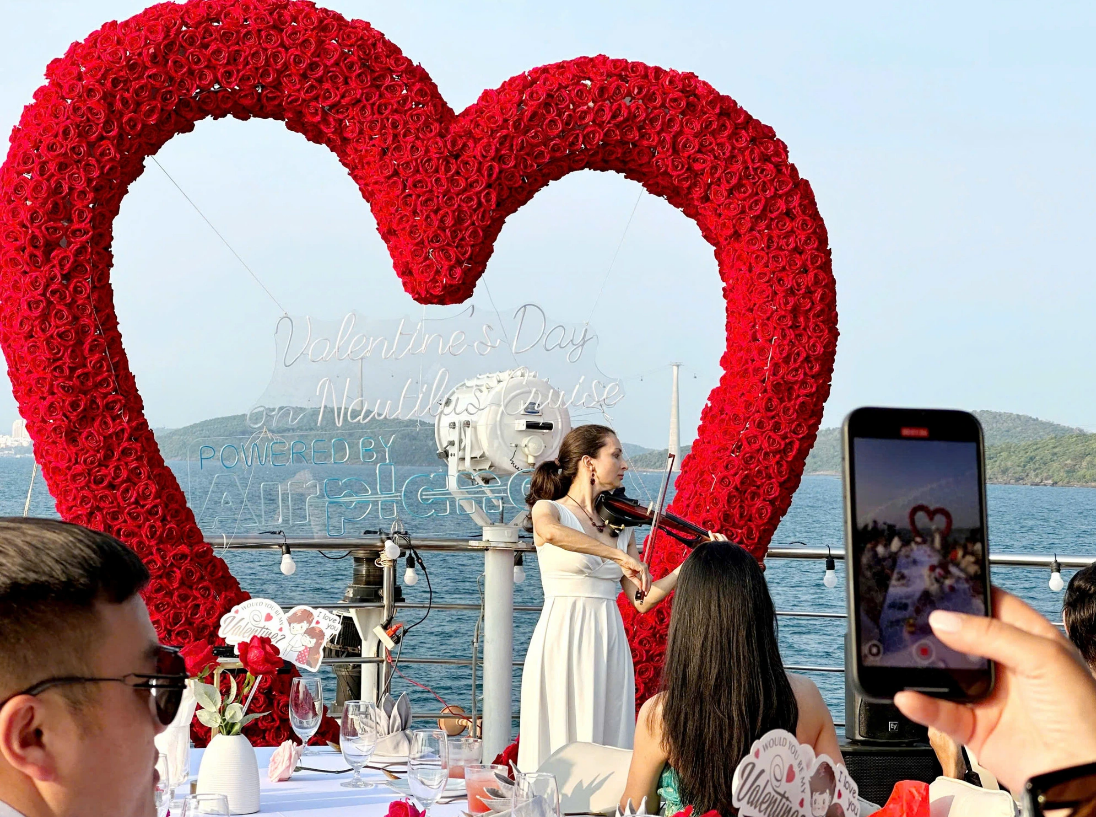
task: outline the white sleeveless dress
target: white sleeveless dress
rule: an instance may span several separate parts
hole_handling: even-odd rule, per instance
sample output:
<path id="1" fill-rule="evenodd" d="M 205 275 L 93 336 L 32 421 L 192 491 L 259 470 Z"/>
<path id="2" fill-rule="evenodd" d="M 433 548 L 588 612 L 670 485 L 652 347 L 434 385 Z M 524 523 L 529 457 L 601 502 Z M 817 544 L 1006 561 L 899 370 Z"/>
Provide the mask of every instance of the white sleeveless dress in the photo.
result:
<path id="1" fill-rule="evenodd" d="M 536 771 L 552 752 L 571 742 L 580 741 L 632 749 L 635 729 L 635 684 L 632 657 L 616 599 L 621 590 L 622 569 L 613 561 L 572 552 L 546 542 L 536 549 L 545 603 L 529 645 L 522 674 L 518 766 L 522 772 Z M 581 531 L 582 527 L 574 513 L 563 504 L 553 501 L 563 525 Z M 627 549 L 631 529 L 616 540 L 620 549 Z"/>

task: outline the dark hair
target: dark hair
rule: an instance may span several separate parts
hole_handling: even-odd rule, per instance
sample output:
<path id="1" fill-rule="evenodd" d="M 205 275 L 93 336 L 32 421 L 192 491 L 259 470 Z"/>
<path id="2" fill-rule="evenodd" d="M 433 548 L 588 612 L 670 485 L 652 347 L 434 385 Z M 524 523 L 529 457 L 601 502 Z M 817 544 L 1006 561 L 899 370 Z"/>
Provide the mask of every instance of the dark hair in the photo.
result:
<path id="1" fill-rule="evenodd" d="M 531 506 L 537 501 L 543 499 L 555 500 L 565 496 L 577 474 L 579 464 L 584 456 L 596 457 L 606 443 L 609 436 L 616 434 L 611 428 L 601 425 L 591 424 L 575 427 L 564 437 L 556 460 L 545 461 L 536 468 L 531 479 L 529 492 L 526 496 L 526 503 Z"/>
<path id="2" fill-rule="evenodd" d="M 819 792 L 827 792 L 832 796 L 836 788 L 836 776 L 833 768 L 828 762 L 822 762 L 816 769 L 814 773 L 810 779 L 809 784 L 812 795 Z"/>
<path id="3" fill-rule="evenodd" d="M 96 606 L 99 602 L 121 604 L 139 592 L 149 580 L 149 572 L 135 552 L 113 537 L 73 524 L 44 519 L 11 517 L 0 519 L 0 699 L 47 677 L 60 674 L 88 674 L 92 654 L 90 646 L 99 634 Z"/>
<path id="4" fill-rule="evenodd" d="M 696 546 L 681 568 L 670 621 L 662 681 L 662 745 L 679 778 L 682 802 L 693 805 L 697 814 L 713 810 L 725 815 L 738 813 L 732 806 L 732 778 L 739 761 L 748 753 L 753 742 L 777 727 L 795 733 L 798 720 L 798 705 L 779 653 L 775 609 L 759 564 L 744 548 L 729 542 L 715 541 Z"/>
<path id="5" fill-rule="evenodd" d="M 1063 620 L 1067 628 L 1070 640 L 1077 646 L 1087 663 L 1092 667 L 1096 667 L 1096 563 L 1077 571 L 1070 580 L 1063 602 Z"/>
<path id="6" fill-rule="evenodd" d="M 301 609 L 292 612 L 287 618 L 287 623 L 292 624 L 304 623 L 309 624 L 313 621 L 315 617 L 313 613 L 306 609 Z"/>

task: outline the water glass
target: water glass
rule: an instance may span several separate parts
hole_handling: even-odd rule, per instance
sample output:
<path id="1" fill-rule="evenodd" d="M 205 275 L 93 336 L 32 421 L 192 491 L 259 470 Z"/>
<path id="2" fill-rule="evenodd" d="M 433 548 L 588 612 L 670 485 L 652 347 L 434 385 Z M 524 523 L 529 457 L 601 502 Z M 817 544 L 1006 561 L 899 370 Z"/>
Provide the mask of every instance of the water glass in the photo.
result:
<path id="1" fill-rule="evenodd" d="M 465 778 L 465 767 L 469 765 L 480 764 L 482 756 L 482 742 L 479 738 L 461 737 L 450 737 L 448 741 L 449 755 L 449 778 Z"/>
<path id="2" fill-rule="evenodd" d="M 545 773 L 519 773 L 516 778 L 512 799 L 512 809 L 513 817 L 561 817 L 557 782 L 554 775 Z"/>
<path id="3" fill-rule="evenodd" d="M 182 817 L 196 817 L 208 815 L 216 815 L 220 817 L 230 817 L 229 804 L 226 796 L 222 794 L 193 794 L 187 796 L 183 802 Z"/>
<path id="4" fill-rule="evenodd" d="M 466 764 L 464 772 L 468 800 L 468 812 L 474 815 L 487 813 L 492 810 L 482 798 L 488 797 L 486 788 L 498 789 L 500 785 L 498 775 L 506 776 L 510 773 L 506 766 L 493 764 Z"/>
<path id="5" fill-rule="evenodd" d="M 165 817 L 170 807 L 173 796 L 173 790 L 172 779 L 167 756 L 159 752 L 155 766 L 157 776 L 154 788 L 154 800 L 157 817 Z"/>
<path id="6" fill-rule="evenodd" d="M 377 711 L 375 705 L 368 701 L 347 701 L 344 706 L 340 722 L 340 744 L 343 758 L 353 769 L 353 778 L 340 784 L 344 787 L 366 789 L 375 787 L 373 783 L 362 779 L 360 775 L 362 767 L 367 764 L 375 749 L 378 740 Z"/>
<path id="7" fill-rule="evenodd" d="M 323 691 L 319 676 L 300 677 L 292 679 L 288 705 L 291 726 L 296 735 L 302 740 L 302 755 L 310 754 L 307 744 L 319 729 L 323 711 Z"/>
<path id="8" fill-rule="evenodd" d="M 435 803 L 445 789 L 448 779 L 448 754 L 447 733 L 443 730 L 414 730 L 411 734 L 411 742 L 408 761 L 408 780 L 411 793 L 423 810 L 425 817 L 429 807 Z"/>

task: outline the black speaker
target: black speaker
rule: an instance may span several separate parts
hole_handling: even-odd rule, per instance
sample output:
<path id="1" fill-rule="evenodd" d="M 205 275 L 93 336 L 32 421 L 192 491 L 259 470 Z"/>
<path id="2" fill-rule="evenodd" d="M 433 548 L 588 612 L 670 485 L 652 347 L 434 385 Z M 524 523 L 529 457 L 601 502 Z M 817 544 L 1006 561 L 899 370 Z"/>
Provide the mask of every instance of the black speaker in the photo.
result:
<path id="1" fill-rule="evenodd" d="M 941 774 L 940 766 L 932 749 L 928 745 L 894 746 L 845 742 L 840 747 L 849 774 L 857 784 L 860 797 L 877 805 L 883 805 L 890 796 L 896 782 L 903 780 L 915 780 L 930 783 Z"/>
<path id="2" fill-rule="evenodd" d="M 884 744 L 897 744 L 928 743 L 928 729 L 905 718 L 893 704 L 868 703 L 858 693 L 852 680 L 852 662 L 854 658 L 854 650 L 851 640 L 851 634 L 846 633 L 845 648 L 845 732 L 848 741 Z"/>

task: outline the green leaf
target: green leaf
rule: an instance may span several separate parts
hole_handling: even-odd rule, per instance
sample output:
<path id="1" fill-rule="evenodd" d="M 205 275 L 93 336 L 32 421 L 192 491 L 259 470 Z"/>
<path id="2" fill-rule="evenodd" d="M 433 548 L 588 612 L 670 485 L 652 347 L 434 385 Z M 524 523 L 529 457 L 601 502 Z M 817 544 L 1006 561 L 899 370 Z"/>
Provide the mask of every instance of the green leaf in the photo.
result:
<path id="1" fill-rule="evenodd" d="M 214 685 L 198 682 L 194 683 L 194 695 L 199 705 L 204 709 L 216 712 L 220 708 L 222 700 L 219 690 Z"/>
<path id="2" fill-rule="evenodd" d="M 230 683 L 230 693 L 227 700 L 230 702 L 235 701 L 237 696 L 237 685 L 235 680 L 232 674 L 229 674 L 228 676 Z"/>
<path id="3" fill-rule="evenodd" d="M 224 730 L 224 734 L 227 736 L 232 736 L 240 734 L 241 726 L 239 723 L 231 723 L 225 725 Z"/>
<path id="4" fill-rule="evenodd" d="M 268 712 L 262 712 L 264 713 L 251 714 L 244 717 L 240 723 L 241 728 L 258 719 L 270 713 Z"/>
<path id="5" fill-rule="evenodd" d="M 212 728 L 220 726 L 221 722 L 221 717 L 218 712 L 205 709 L 201 709 L 196 712 L 196 716 L 201 723 L 206 726 Z"/>
<path id="6" fill-rule="evenodd" d="M 226 723 L 239 723 L 244 718 L 244 711 L 242 705 L 238 703 L 231 703 L 225 708 L 224 717 Z"/>

